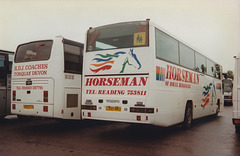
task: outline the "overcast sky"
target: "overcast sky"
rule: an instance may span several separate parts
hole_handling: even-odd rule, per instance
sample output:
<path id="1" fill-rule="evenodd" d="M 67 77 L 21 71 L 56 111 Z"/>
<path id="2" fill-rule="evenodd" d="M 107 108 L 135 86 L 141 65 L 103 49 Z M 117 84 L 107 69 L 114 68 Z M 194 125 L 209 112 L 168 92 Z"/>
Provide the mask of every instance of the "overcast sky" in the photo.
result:
<path id="1" fill-rule="evenodd" d="M 11 51 L 15 51 L 18 45 L 25 42 L 42 39 L 50 39 L 61 34 L 63 37 L 84 43 L 86 30 L 90 27 L 95 27 L 108 24 L 120 22 L 142 20 L 149 18 L 163 28 L 195 49 L 223 66 L 223 71 L 234 70 L 234 61 L 233 56 L 240 52 L 240 4 L 239 0 L 0 0 L 0 49 Z"/>

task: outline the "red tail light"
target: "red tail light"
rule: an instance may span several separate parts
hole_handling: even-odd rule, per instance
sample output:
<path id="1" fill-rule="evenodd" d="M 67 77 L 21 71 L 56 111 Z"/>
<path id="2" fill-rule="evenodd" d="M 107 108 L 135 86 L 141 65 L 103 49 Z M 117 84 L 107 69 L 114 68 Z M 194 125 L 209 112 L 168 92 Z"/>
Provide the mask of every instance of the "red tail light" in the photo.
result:
<path id="1" fill-rule="evenodd" d="M 15 101 L 16 101 L 16 92 L 17 91 L 13 90 L 12 95 L 12 100 Z"/>
<path id="2" fill-rule="evenodd" d="M 82 105 L 81 108 L 85 110 L 97 110 L 97 106 L 95 105 Z"/>
<path id="3" fill-rule="evenodd" d="M 43 106 L 43 112 L 48 112 L 48 106 Z"/>
<path id="4" fill-rule="evenodd" d="M 16 104 L 12 104 L 12 109 L 15 110 L 16 108 Z"/>
<path id="5" fill-rule="evenodd" d="M 141 116 L 137 116 L 137 121 L 141 121 Z"/>
<path id="6" fill-rule="evenodd" d="M 233 120 L 233 123 L 236 124 L 240 124 L 240 119 L 237 119 Z"/>
<path id="7" fill-rule="evenodd" d="M 89 111 L 88 116 L 89 117 L 91 117 L 91 113 Z"/>
<path id="8" fill-rule="evenodd" d="M 44 91 L 43 94 L 43 100 L 44 102 L 48 102 L 48 91 Z"/>

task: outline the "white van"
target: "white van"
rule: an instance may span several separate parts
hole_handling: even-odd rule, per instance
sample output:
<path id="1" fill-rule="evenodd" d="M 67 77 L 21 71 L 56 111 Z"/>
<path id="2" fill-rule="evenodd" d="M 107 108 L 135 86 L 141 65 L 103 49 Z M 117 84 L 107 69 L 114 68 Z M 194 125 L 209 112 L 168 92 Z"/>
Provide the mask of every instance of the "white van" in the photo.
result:
<path id="1" fill-rule="evenodd" d="M 240 133 L 240 76 L 239 78 L 240 74 L 240 54 L 237 54 L 239 55 L 235 57 L 235 69 L 234 73 L 233 90 L 233 124 L 235 125 L 236 131 L 236 132 Z"/>

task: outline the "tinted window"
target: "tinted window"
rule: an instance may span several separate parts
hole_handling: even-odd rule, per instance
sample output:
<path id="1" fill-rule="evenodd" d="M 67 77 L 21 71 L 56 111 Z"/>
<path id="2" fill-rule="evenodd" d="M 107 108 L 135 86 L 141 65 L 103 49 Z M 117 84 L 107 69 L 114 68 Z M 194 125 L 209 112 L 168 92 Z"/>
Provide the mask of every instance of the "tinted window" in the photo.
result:
<path id="1" fill-rule="evenodd" d="M 64 44 L 64 58 L 65 72 L 74 73 L 82 73 L 82 54 L 83 48 L 76 46 L 68 44 Z"/>
<path id="2" fill-rule="evenodd" d="M 22 62 L 39 61 L 44 60 L 48 60 L 50 57 L 52 46 L 53 41 L 37 41 L 39 42 L 34 42 L 21 45 L 17 48 L 17 51 L 15 57 L 15 62 L 17 63 Z"/>
<path id="3" fill-rule="evenodd" d="M 6 59 L 6 55 L 4 55 L 0 54 L 0 88 L 2 86 L 6 86 L 6 77 L 7 79 L 6 75 L 7 77 L 6 70 L 6 62 L 5 64 Z"/>
<path id="4" fill-rule="evenodd" d="M 0 53 L 0 67 L 4 67 L 5 65 L 5 55 L 1 55 Z"/>
<path id="5" fill-rule="evenodd" d="M 207 73 L 208 75 L 216 77 L 216 72 L 215 63 L 212 61 L 208 59 L 207 60 Z"/>
<path id="6" fill-rule="evenodd" d="M 195 53 L 196 66 L 195 70 L 200 71 L 198 72 L 206 73 L 207 70 L 206 65 L 205 57 L 200 54 L 196 52 Z"/>
<path id="7" fill-rule="evenodd" d="M 114 24 L 100 27 L 96 28 L 89 29 L 87 33 L 87 51 L 92 51 L 108 49 L 125 48 L 131 47 L 146 46 L 148 45 L 148 21 L 143 21 L 141 22 L 130 22 Z"/>
<path id="8" fill-rule="evenodd" d="M 222 73 L 222 69 L 220 65 L 219 64 L 215 64 L 216 74 L 216 78 L 221 79 Z"/>
<path id="9" fill-rule="evenodd" d="M 13 58 L 14 56 L 13 55 L 9 55 L 9 73 L 7 74 L 11 74 L 12 72 L 12 68 Z"/>
<path id="10" fill-rule="evenodd" d="M 194 51 L 188 47 L 180 43 L 180 65 L 182 65 L 189 68 L 194 69 Z"/>
<path id="11" fill-rule="evenodd" d="M 179 63 L 178 46 L 178 41 L 174 39 L 166 34 L 156 29 L 156 47 L 157 57 L 162 59 L 176 63 Z"/>

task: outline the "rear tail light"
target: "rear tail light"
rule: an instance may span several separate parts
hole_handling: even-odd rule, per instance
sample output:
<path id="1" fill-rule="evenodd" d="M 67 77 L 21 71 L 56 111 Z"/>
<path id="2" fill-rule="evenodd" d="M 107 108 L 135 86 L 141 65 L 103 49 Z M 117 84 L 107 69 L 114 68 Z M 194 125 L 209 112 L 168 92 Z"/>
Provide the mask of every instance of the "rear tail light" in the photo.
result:
<path id="1" fill-rule="evenodd" d="M 233 124 L 236 125 L 240 125 L 240 119 L 233 119 Z"/>
<path id="2" fill-rule="evenodd" d="M 89 117 L 91 117 L 91 113 L 89 111 L 88 116 Z"/>
<path id="3" fill-rule="evenodd" d="M 44 102 L 48 102 L 48 91 L 43 91 L 43 100 Z"/>
<path id="4" fill-rule="evenodd" d="M 48 106 L 43 106 L 43 112 L 48 112 Z"/>
<path id="5" fill-rule="evenodd" d="M 154 113 L 154 108 L 142 108 L 134 107 L 130 107 L 130 112 L 139 113 Z"/>
<path id="6" fill-rule="evenodd" d="M 137 121 L 141 121 L 141 116 L 137 116 Z"/>
<path id="7" fill-rule="evenodd" d="M 15 110 L 16 108 L 16 104 L 12 104 L 12 109 Z"/>
<path id="8" fill-rule="evenodd" d="M 146 113 L 154 113 L 154 108 L 146 108 Z"/>
<path id="9" fill-rule="evenodd" d="M 82 105 L 81 109 L 82 108 L 84 110 L 97 110 L 97 106 L 93 105 Z"/>
<path id="10" fill-rule="evenodd" d="M 15 101 L 16 101 L 16 92 L 17 91 L 13 90 L 12 95 L 12 100 Z"/>

